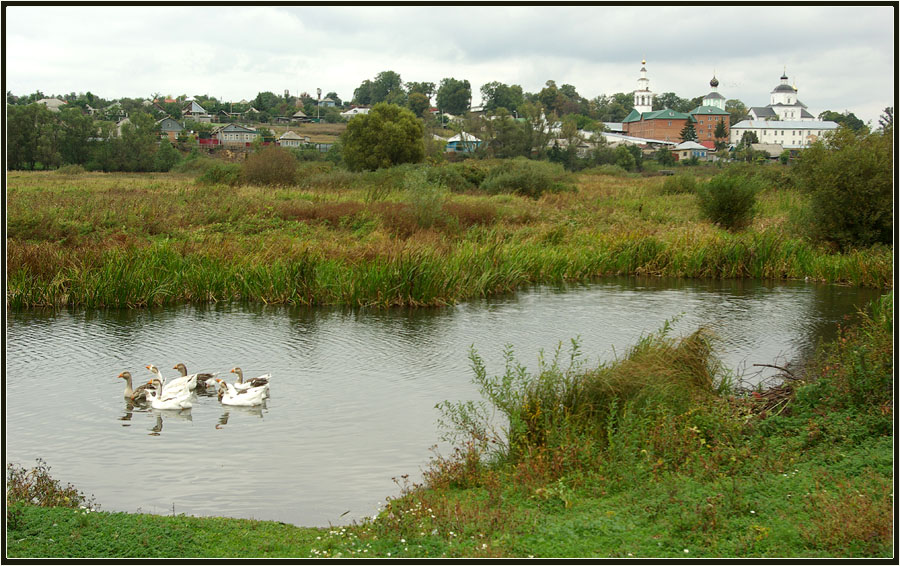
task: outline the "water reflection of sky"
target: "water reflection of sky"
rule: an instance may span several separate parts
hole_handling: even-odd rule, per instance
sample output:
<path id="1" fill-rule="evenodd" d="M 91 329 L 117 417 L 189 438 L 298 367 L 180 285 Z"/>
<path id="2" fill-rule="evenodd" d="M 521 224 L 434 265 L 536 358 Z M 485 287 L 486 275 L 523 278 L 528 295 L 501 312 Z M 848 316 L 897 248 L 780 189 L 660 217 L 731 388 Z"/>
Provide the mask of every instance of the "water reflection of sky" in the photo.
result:
<path id="1" fill-rule="evenodd" d="M 261 518 L 310 525 L 341 524 L 371 514 L 383 498 L 398 492 L 391 478 L 407 473 L 415 477 L 426 465 L 439 436 L 434 406 L 444 400 L 478 399 L 467 355 L 473 345 L 492 374 L 503 372 L 503 347 L 512 345 L 519 361 L 534 370 L 541 348 L 548 357 L 561 341 L 565 358 L 571 338 L 579 337 L 582 355 L 591 365 L 620 356 L 643 334 L 654 332 L 671 320 L 675 336 L 706 326 L 717 335 L 716 351 L 730 369 L 752 369 L 752 363 L 782 363 L 809 355 L 819 340 L 832 337 L 837 321 L 878 295 L 877 291 L 797 283 L 773 285 L 745 282 L 703 282 L 624 278 L 560 289 L 541 287 L 497 299 L 473 301 L 445 308 L 385 310 L 224 305 L 128 311 L 29 312 L 9 314 L 6 371 L 6 435 L 8 460 L 27 465 L 40 456 L 51 465 L 53 475 L 94 494 L 106 510 L 180 513 Z M 199 395 L 187 411 L 159 411 L 125 404 L 118 372 L 130 370 L 137 385 L 150 376 L 142 366 L 153 362 L 171 376 L 176 362 L 185 362 L 189 371 L 226 371 L 239 364 L 247 377 L 272 372 L 271 397 L 260 409 L 222 407 L 213 395 Z"/>

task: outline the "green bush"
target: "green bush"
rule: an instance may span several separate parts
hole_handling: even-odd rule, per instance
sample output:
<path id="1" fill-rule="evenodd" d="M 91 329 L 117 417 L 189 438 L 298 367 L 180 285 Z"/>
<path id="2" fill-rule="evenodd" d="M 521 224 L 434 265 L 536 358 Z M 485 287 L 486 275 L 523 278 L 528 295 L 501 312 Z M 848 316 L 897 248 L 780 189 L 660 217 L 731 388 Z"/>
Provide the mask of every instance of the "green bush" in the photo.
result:
<path id="1" fill-rule="evenodd" d="M 696 178 L 690 175 L 678 175 L 666 177 L 661 189 L 661 194 L 676 194 L 695 193 L 697 190 L 697 183 Z"/>
<path id="2" fill-rule="evenodd" d="M 92 509 L 100 506 L 94 501 L 93 496 L 87 497 L 70 484 L 63 486 L 49 475 L 50 467 L 43 460 L 39 458 L 35 467 L 30 470 L 26 470 L 22 467 L 12 463 L 7 464 L 6 479 L 6 505 L 18 503 L 47 507 L 84 507 Z"/>
<path id="3" fill-rule="evenodd" d="M 705 183 L 698 186 L 696 192 L 701 213 L 703 217 L 730 231 L 739 230 L 749 225 L 755 213 L 756 197 L 759 184 L 754 178 L 741 175 L 731 175 L 723 173 L 715 176 Z"/>
<path id="4" fill-rule="evenodd" d="M 467 159 L 460 162 L 449 164 L 448 169 L 457 173 L 473 188 L 478 188 L 485 180 L 490 172 L 496 165 L 492 162 Z"/>
<path id="5" fill-rule="evenodd" d="M 197 183 L 208 185 L 218 184 L 229 185 L 236 185 L 241 182 L 242 174 L 241 166 L 238 164 L 220 162 L 209 165 L 197 178 Z"/>
<path id="6" fill-rule="evenodd" d="M 798 186 L 811 195 L 810 210 L 811 214 L 810 235 L 816 239 L 835 243 L 843 249 L 871 246 L 878 243 L 891 244 L 893 232 L 893 145 L 891 136 L 875 133 L 859 135 L 846 128 L 841 128 L 824 142 L 817 143 L 802 153 L 795 168 Z"/>
<path id="7" fill-rule="evenodd" d="M 66 175 L 77 175 L 85 173 L 86 169 L 82 166 L 77 164 L 73 164 L 71 165 L 67 165 L 59 168 L 56 171 L 57 174 Z"/>
<path id="8" fill-rule="evenodd" d="M 631 177 L 636 175 L 631 173 L 630 173 L 625 169 L 618 165 L 607 163 L 585 170 L 585 173 L 590 174 L 599 174 L 620 177 Z"/>
<path id="9" fill-rule="evenodd" d="M 513 193 L 538 199 L 544 192 L 559 192 L 567 190 L 575 190 L 572 186 L 565 183 L 566 173 L 561 165 L 553 163 L 534 161 L 522 157 L 508 160 L 491 171 L 481 185 L 481 189 L 490 194 Z"/>
<path id="10" fill-rule="evenodd" d="M 195 153 L 191 153 L 185 158 L 171 169 L 172 172 L 179 173 L 199 175 L 206 172 L 210 168 L 222 162 L 207 156 L 203 156 Z"/>
<path id="11" fill-rule="evenodd" d="M 274 146 L 269 146 L 247 157 L 242 166 L 243 179 L 250 184 L 261 185 L 288 186 L 296 184 L 297 178 L 298 162 L 290 150 Z"/>
<path id="12" fill-rule="evenodd" d="M 412 211 L 418 225 L 422 228 L 430 228 L 443 216 L 442 209 L 448 192 L 446 187 L 439 182 L 429 180 L 427 171 L 420 169 L 411 172 L 406 176 L 405 185 Z"/>
<path id="13" fill-rule="evenodd" d="M 463 165 L 463 163 L 458 164 L 431 167 L 427 169 L 427 177 L 429 182 L 437 183 L 442 185 L 453 192 L 464 192 L 472 189 L 476 186 L 465 177 L 461 172 L 461 168 L 455 165 Z"/>

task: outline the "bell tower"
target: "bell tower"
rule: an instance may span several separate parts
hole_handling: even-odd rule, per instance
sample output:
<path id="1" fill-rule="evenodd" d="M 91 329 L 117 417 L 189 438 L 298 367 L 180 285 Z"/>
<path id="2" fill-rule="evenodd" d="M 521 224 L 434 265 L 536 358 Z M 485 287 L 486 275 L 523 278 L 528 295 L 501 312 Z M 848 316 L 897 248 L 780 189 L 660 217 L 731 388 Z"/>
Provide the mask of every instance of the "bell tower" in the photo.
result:
<path id="1" fill-rule="evenodd" d="M 643 113 L 652 111 L 653 98 L 655 97 L 655 93 L 651 92 L 649 86 L 649 80 L 647 77 L 646 60 L 642 60 L 642 67 L 640 71 L 640 77 L 637 82 L 639 87 L 634 91 L 634 108 L 638 113 Z"/>

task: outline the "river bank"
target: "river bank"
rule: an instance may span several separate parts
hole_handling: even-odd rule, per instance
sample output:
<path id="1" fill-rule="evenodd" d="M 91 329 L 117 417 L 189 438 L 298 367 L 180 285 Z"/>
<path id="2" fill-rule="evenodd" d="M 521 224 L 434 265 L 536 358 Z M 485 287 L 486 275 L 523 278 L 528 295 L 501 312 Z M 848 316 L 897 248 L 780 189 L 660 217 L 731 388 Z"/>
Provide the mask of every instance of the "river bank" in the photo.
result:
<path id="1" fill-rule="evenodd" d="M 694 194 L 667 194 L 662 177 L 614 176 L 591 170 L 571 178 L 576 191 L 547 194 L 537 199 L 508 194 L 448 193 L 430 204 L 415 200 L 403 187 L 405 172 L 349 173 L 311 168 L 303 186 L 285 188 L 196 184 L 190 175 L 11 172 L 8 177 L 8 307 L 63 306 L 138 308 L 146 306 L 235 300 L 308 305 L 437 306 L 514 290 L 526 285 L 590 280 L 607 275 L 650 275 L 705 278 L 801 279 L 879 288 L 892 287 L 891 250 L 881 247 L 839 253 L 811 244 L 803 234 L 804 194 L 773 181 L 759 196 L 759 212 L 749 229 L 733 234 L 701 220 Z"/>
<path id="2" fill-rule="evenodd" d="M 549 361 L 534 375 L 519 373 L 513 360 L 511 381 L 476 372 L 490 403 L 512 418 L 506 443 L 495 444 L 489 430 L 478 426 L 477 414 L 449 408 L 450 430 L 461 433 L 458 452 L 432 461 L 422 486 L 397 478 L 406 494 L 389 502 L 375 518 L 348 527 L 311 529 L 264 521 L 113 513 L 66 507 L 44 508 L 16 503 L 8 509 L 7 545 L 10 557 L 572 557 L 892 557 L 892 453 L 893 299 L 888 295 L 873 304 L 860 326 L 843 329 L 838 339 L 824 346 L 816 360 L 781 388 L 741 396 L 717 379 L 719 369 L 701 333 L 678 339 L 659 334 L 641 340 L 622 360 L 593 369 Z M 563 401 L 564 411 L 556 412 L 553 401 Z"/>

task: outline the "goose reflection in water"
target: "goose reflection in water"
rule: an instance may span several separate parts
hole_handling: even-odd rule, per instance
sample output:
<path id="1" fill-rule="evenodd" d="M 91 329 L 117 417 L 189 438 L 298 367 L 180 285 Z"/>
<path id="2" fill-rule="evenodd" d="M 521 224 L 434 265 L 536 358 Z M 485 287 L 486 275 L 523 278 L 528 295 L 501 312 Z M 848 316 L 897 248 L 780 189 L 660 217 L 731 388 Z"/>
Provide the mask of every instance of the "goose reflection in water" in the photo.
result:
<path id="1" fill-rule="evenodd" d="M 250 415 L 259 418 L 263 418 L 263 409 L 265 406 L 265 402 L 261 405 L 243 407 L 245 406 L 230 406 L 225 409 L 215 428 L 219 429 L 227 424 L 231 413 Z"/>
<path id="2" fill-rule="evenodd" d="M 173 410 L 169 410 L 151 409 L 149 412 L 155 416 L 156 420 L 155 424 L 151 429 L 150 435 L 155 436 L 159 436 L 163 428 L 164 418 L 168 419 L 172 418 L 173 419 L 191 422 L 192 420 L 191 409 Z"/>

